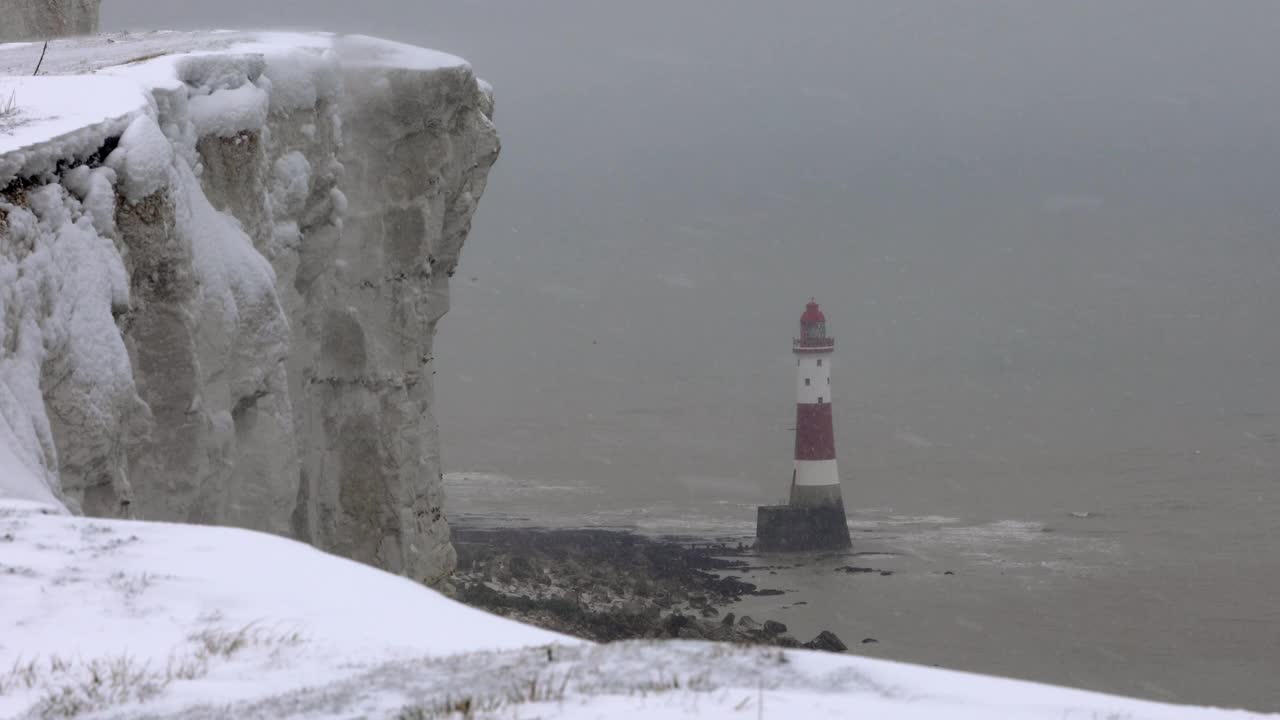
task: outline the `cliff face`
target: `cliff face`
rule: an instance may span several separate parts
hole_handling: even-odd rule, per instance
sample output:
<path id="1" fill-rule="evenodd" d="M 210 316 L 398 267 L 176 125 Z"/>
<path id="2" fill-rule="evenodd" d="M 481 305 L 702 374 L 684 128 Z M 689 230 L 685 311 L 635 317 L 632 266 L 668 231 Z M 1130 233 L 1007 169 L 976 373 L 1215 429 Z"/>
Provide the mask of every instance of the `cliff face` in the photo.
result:
<path id="1" fill-rule="evenodd" d="M 0 0 L 0 42 L 9 42 L 23 40 L 40 40 L 98 32 L 100 0 Z"/>
<path id="2" fill-rule="evenodd" d="M 242 526 L 301 538 L 324 549 L 433 583 L 448 574 L 455 563 L 445 519 L 436 424 L 432 414 L 432 344 L 436 323 L 448 308 L 448 283 L 499 145 L 492 123 L 492 96 L 458 58 L 370 39 L 316 35 L 218 35 L 83 40 L 50 58 L 94 58 L 97 75 L 30 78 L 15 86 L 19 113 L 0 123 L 0 298 L 5 331 L 0 373 L 0 495 L 54 496 L 74 513 Z M 105 98 L 93 111 L 58 106 L 80 94 Z M 0 49 L 0 69 L 23 64 L 16 51 Z M 193 44 L 209 53 L 164 54 Z"/>

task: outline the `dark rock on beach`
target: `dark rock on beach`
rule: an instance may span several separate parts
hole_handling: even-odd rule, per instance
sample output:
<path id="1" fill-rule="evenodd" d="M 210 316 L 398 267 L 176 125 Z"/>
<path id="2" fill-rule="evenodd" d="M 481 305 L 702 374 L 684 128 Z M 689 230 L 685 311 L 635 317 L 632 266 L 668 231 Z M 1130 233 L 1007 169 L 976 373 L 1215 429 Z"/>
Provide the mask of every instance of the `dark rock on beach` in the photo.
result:
<path id="1" fill-rule="evenodd" d="M 782 595 L 782 590 L 762 590 L 727 572 L 748 568 L 738 556 L 749 552 L 740 546 L 684 543 L 651 539 L 623 531 L 589 530 L 475 529 L 456 527 L 452 534 L 459 561 L 453 580 L 455 599 L 482 609 L 548 629 L 601 642 L 645 638 L 673 638 L 836 650 L 839 640 L 827 630 L 803 647 L 779 621 L 767 620 L 763 625 L 748 616 L 720 615 L 721 609 L 748 595 Z"/>
<path id="2" fill-rule="evenodd" d="M 804 644 L 804 647 L 811 649 L 833 652 L 845 652 L 848 648 L 834 633 L 824 630 L 812 640 Z"/>
<path id="3" fill-rule="evenodd" d="M 787 626 L 783 623 L 767 619 L 763 625 L 764 632 L 769 635 L 779 635 L 787 632 Z"/>

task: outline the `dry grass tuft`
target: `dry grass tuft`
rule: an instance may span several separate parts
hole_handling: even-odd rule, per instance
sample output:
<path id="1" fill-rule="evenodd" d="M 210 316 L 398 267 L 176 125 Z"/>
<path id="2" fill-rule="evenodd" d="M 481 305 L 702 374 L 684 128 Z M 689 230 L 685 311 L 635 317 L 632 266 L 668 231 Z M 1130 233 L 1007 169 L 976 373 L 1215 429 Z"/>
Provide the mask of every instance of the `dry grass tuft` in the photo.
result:
<path id="1" fill-rule="evenodd" d="M 18 113 L 18 107 L 16 99 L 16 90 L 10 92 L 6 98 L 0 93 L 0 121 L 16 117 Z"/>
<path id="2" fill-rule="evenodd" d="M 51 656 L 45 659 L 18 660 L 9 671 L 0 674 L 0 694 L 25 691 L 40 691 L 40 697 L 28 713 L 43 720 L 73 718 L 82 714 L 121 704 L 147 701 L 157 696 L 175 681 L 192 680 L 205 677 L 216 660 L 226 660 L 249 648 L 269 649 L 273 655 L 284 648 L 299 644 L 304 640 L 299 632 L 274 631 L 251 623 L 237 630 L 209 628 L 189 636 L 187 645 L 173 652 L 164 667 L 153 667 L 127 655 L 88 661 Z"/>
<path id="3" fill-rule="evenodd" d="M 416 704 L 403 707 L 396 716 L 397 720 L 474 720 L 479 717 L 489 717 L 500 710 L 530 703 L 559 702 L 564 700 L 573 673 L 567 672 L 561 675 L 540 673 L 515 682 L 503 693 L 491 695 L 471 695 L 458 699 L 449 697 L 431 704 Z"/>
<path id="4" fill-rule="evenodd" d="M 296 631 L 278 631 L 262 627 L 255 622 L 246 625 L 237 630 L 231 631 L 219 628 L 211 628 L 192 634 L 187 639 L 197 647 L 196 653 L 209 658 L 228 658 L 248 647 L 268 647 L 276 650 L 300 644 L 302 640 L 301 634 Z"/>
<path id="5" fill-rule="evenodd" d="M 480 698 L 470 696 L 456 700 L 451 698 L 429 705 L 411 705 L 403 708 L 396 714 L 396 720 L 442 720 L 456 717 L 462 720 L 473 720 L 478 714 L 487 715 L 497 712 L 503 707 L 503 702 L 497 698 Z"/>

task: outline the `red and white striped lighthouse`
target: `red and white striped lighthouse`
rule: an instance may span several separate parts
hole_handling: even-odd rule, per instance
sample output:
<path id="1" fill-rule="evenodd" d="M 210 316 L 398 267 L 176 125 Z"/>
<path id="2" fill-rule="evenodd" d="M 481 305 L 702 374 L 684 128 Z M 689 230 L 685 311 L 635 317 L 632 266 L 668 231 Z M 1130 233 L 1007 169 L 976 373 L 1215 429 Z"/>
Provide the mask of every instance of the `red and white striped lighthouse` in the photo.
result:
<path id="1" fill-rule="evenodd" d="M 790 495 L 790 506 L 809 508 L 835 506 L 844 511 L 834 443 L 830 362 L 834 349 L 834 339 L 828 335 L 825 316 L 812 298 L 800 320 L 800 334 L 793 342 L 793 351 L 797 360 L 797 397 L 793 480 Z"/>
<path id="2" fill-rule="evenodd" d="M 834 444 L 830 366 L 835 342 L 827 333 L 826 320 L 816 301 L 811 298 L 800 321 L 801 333 L 793 342 L 793 351 L 797 360 L 797 401 L 794 462 L 788 505 L 759 506 L 757 510 L 756 548 L 761 551 L 825 551 L 849 548 L 851 543 L 842 497 Z"/>

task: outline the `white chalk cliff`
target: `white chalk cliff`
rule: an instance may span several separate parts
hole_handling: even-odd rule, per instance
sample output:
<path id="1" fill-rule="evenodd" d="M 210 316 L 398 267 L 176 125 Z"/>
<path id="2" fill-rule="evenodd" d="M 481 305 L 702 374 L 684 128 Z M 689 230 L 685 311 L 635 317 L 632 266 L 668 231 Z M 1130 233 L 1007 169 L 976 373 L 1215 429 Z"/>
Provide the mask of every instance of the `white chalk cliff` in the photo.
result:
<path id="1" fill-rule="evenodd" d="M 432 387 L 432 344 L 436 323 L 448 309 L 448 284 L 498 147 L 491 92 L 459 58 L 369 38 L 320 34 L 158 33 L 54 41 L 39 77 L 29 77 L 40 47 L 0 44 L 0 495 L 48 502 L 77 514 L 240 526 L 300 538 L 318 547 L 428 582 L 444 579 L 455 564 L 445 517 Z"/>

